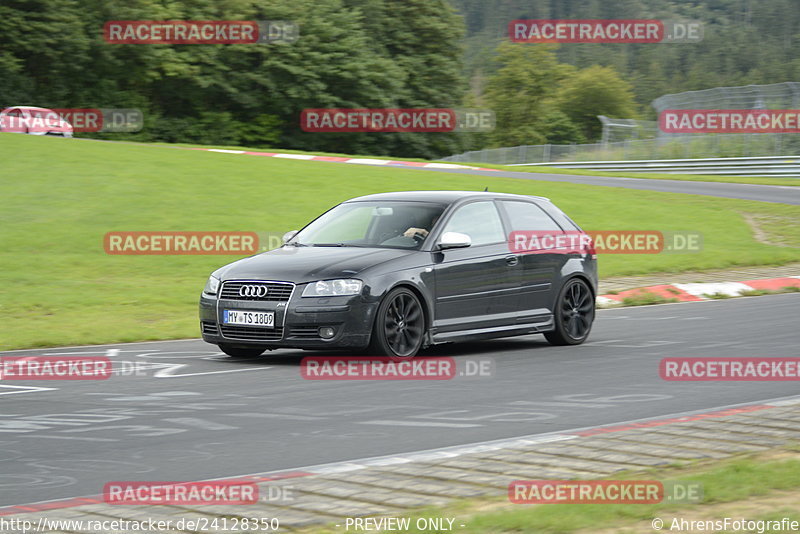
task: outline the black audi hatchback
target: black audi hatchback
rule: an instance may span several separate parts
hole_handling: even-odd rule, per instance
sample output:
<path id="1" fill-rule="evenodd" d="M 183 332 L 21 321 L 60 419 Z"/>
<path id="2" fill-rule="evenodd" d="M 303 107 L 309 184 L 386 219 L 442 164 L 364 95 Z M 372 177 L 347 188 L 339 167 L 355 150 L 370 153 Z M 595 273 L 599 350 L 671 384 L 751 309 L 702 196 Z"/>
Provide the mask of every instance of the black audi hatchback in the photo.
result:
<path id="1" fill-rule="evenodd" d="M 233 357 L 255 357 L 273 348 L 343 349 L 395 357 L 410 357 L 431 344 L 542 333 L 552 345 L 580 344 L 588 337 L 594 317 L 597 282 L 596 258 L 591 247 L 569 250 L 539 250 L 535 253 L 518 253 L 510 244 L 511 232 L 528 231 L 564 234 L 580 232 L 580 228 L 546 198 L 485 192 L 441 191 L 417 191 L 376 194 L 351 199 L 327 211 L 299 231 L 287 233 L 282 247 L 228 264 L 211 274 L 199 300 L 202 338 Z"/>

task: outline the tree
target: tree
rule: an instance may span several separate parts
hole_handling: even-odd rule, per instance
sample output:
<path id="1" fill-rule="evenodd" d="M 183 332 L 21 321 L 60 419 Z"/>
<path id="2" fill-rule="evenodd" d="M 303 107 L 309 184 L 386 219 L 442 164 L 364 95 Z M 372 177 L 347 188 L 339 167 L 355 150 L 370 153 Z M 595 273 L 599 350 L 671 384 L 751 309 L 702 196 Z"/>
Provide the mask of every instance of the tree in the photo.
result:
<path id="1" fill-rule="evenodd" d="M 615 70 L 608 67 L 592 66 L 578 71 L 565 80 L 562 88 L 559 92 L 558 100 L 560 110 L 569 117 L 579 128 L 587 140 L 598 140 L 602 130 L 602 126 L 597 116 L 602 115 L 618 118 L 635 118 L 636 112 L 633 90 L 631 84 L 621 78 Z"/>
<path id="2" fill-rule="evenodd" d="M 546 113 L 544 119 L 544 128 L 543 132 L 547 143 L 556 144 L 585 143 L 586 140 L 578 125 L 571 121 L 569 117 L 559 109 L 553 103 Z"/>
<path id="3" fill-rule="evenodd" d="M 496 114 L 496 128 L 490 137 L 492 146 L 510 146 L 528 144 L 540 144 L 547 141 L 547 117 L 554 105 L 553 100 L 556 88 L 570 73 L 572 68 L 557 61 L 553 46 L 504 43 L 498 47 L 497 60 L 500 66 L 487 82 L 485 98 L 490 107 Z"/>

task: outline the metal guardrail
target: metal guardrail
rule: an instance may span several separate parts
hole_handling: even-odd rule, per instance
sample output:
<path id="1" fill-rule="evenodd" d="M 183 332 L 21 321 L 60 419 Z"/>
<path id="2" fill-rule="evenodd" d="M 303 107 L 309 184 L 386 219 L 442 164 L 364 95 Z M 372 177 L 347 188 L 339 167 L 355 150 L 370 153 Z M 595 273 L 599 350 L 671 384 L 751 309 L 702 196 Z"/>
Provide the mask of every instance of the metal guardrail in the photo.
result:
<path id="1" fill-rule="evenodd" d="M 633 161 L 700 158 L 736 158 L 769 157 L 780 158 L 787 154 L 800 154 L 800 133 L 745 133 L 741 134 L 665 134 L 656 138 L 639 139 L 585 144 L 561 144 L 527 145 L 476 150 L 441 158 L 441 160 L 456 163 L 484 163 L 508 165 L 559 162 Z"/>
<path id="2" fill-rule="evenodd" d="M 751 177 L 756 176 L 769 176 L 800 177 L 800 156 L 762 157 L 713 158 L 691 159 L 616 161 L 592 161 L 514 164 L 508 166 L 541 166 L 571 169 L 588 169 L 613 172 L 649 172 L 656 173 L 679 174 L 721 175 Z"/>

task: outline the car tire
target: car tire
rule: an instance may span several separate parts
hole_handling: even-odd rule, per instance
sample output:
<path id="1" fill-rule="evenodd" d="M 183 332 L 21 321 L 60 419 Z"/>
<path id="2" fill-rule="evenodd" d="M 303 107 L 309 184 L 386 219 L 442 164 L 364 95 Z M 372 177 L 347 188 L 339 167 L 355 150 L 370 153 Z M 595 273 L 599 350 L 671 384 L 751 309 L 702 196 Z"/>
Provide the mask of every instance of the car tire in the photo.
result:
<path id="1" fill-rule="evenodd" d="M 237 358 L 255 358 L 261 356 L 266 349 L 262 347 L 245 347 L 221 343 L 218 346 L 221 351 L 229 356 Z"/>
<path id="2" fill-rule="evenodd" d="M 582 343 L 589 337 L 595 314 L 595 300 L 588 284 L 581 278 L 570 278 L 561 289 L 555 303 L 554 312 L 555 330 L 543 334 L 550 344 L 559 346 L 568 345 L 577 345 Z"/>
<path id="3" fill-rule="evenodd" d="M 416 355 L 423 345 L 426 329 L 424 312 L 422 303 L 415 293 L 406 288 L 400 287 L 389 292 L 378 307 L 373 327 L 368 353 L 377 356 L 388 356 L 394 358 L 411 358 Z"/>

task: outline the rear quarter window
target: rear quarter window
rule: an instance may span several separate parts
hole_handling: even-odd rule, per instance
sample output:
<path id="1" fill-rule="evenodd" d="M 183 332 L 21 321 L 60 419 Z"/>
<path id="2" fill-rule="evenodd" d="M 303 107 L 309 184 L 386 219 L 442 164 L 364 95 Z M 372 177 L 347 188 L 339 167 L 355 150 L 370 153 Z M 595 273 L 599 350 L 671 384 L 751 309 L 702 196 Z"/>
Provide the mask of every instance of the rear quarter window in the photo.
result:
<path id="1" fill-rule="evenodd" d="M 540 207 L 534 203 L 521 201 L 501 201 L 500 203 L 507 216 L 511 226 L 510 231 L 561 231 L 562 227 L 546 212 Z"/>

